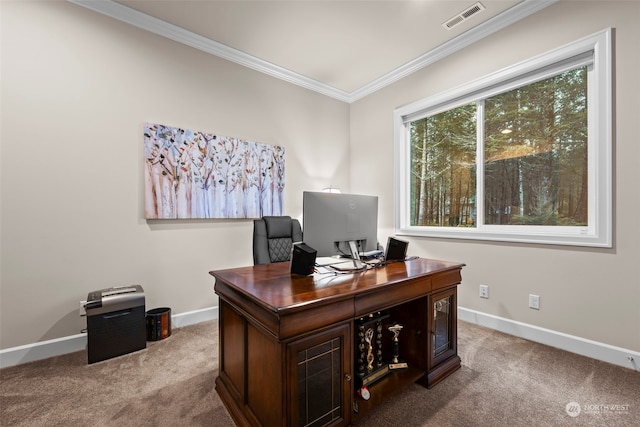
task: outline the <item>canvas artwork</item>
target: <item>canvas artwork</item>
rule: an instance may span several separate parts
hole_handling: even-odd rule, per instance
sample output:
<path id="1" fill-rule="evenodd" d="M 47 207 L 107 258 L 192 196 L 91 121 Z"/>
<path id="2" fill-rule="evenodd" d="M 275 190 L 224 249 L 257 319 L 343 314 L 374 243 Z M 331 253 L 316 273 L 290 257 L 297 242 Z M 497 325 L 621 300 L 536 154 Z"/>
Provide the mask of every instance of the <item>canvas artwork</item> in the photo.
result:
<path id="1" fill-rule="evenodd" d="M 225 136 L 151 123 L 146 123 L 144 129 L 145 219 L 228 218 L 257 218 L 267 215 L 282 215 L 284 182 L 284 147 L 259 143 Z"/>

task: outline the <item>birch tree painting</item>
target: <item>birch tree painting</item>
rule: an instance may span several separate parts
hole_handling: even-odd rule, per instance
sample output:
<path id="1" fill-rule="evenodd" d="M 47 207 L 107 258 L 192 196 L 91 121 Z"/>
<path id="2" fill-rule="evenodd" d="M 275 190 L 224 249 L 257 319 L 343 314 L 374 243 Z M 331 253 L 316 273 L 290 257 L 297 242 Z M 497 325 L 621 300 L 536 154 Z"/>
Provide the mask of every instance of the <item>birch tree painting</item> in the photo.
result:
<path id="1" fill-rule="evenodd" d="M 145 185 L 145 219 L 228 218 L 257 218 L 267 215 L 281 215 L 283 208 L 284 170 L 284 148 L 240 139 L 157 124 L 146 123 L 144 127 Z"/>

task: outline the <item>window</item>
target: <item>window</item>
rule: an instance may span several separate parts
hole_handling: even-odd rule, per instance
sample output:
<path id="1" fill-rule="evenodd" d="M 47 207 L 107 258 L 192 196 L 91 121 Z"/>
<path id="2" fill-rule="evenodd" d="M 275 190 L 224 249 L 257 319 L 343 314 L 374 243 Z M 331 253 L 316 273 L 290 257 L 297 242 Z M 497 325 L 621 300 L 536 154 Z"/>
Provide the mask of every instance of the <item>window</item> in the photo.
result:
<path id="1" fill-rule="evenodd" d="M 396 153 L 396 233 L 409 235 L 606 247 L 612 246 L 611 109 L 611 30 L 607 30 L 452 90 L 398 109 L 394 113 Z"/>

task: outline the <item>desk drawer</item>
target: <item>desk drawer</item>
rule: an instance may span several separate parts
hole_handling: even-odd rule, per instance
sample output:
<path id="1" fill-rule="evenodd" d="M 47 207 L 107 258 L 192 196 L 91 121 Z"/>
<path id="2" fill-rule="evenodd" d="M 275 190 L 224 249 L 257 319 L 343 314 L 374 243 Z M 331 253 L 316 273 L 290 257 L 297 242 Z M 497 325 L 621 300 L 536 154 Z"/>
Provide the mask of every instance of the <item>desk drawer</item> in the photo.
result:
<path id="1" fill-rule="evenodd" d="M 430 294 L 432 286 L 430 278 L 420 278 L 407 282 L 403 282 L 393 286 L 386 286 L 382 289 L 361 295 L 355 296 L 355 316 L 359 317 L 373 312 L 381 310 Z"/>
<path id="2" fill-rule="evenodd" d="M 280 317 L 280 328 L 277 335 L 279 339 L 284 340 L 299 335 L 317 330 L 346 320 L 350 320 L 354 317 L 353 310 L 353 299 L 346 299 L 341 301 L 337 301 L 333 303 L 315 307 L 284 315 Z"/>
<path id="3" fill-rule="evenodd" d="M 432 277 L 432 291 L 436 291 L 436 290 L 459 284 L 461 281 L 461 270 L 454 270 L 440 273 Z"/>

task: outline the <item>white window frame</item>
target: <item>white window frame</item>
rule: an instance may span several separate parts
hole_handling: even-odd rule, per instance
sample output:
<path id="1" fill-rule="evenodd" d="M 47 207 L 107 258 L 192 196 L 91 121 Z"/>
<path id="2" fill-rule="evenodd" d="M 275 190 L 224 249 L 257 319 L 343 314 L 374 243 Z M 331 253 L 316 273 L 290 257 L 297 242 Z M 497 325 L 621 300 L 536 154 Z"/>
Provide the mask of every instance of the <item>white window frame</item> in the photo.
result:
<path id="1" fill-rule="evenodd" d="M 597 247 L 612 247 L 612 199 L 612 28 L 600 32 L 453 89 L 399 108 L 394 111 L 395 169 L 395 229 L 397 235 L 518 242 Z M 483 124 L 478 122 L 477 173 L 477 226 L 472 228 L 458 227 L 411 226 L 410 218 L 410 122 L 515 88 L 582 65 L 588 65 L 587 77 L 588 81 L 588 226 L 578 226 L 484 225 L 484 212 L 483 181 L 484 171 L 482 158 L 483 152 L 481 132 Z"/>

